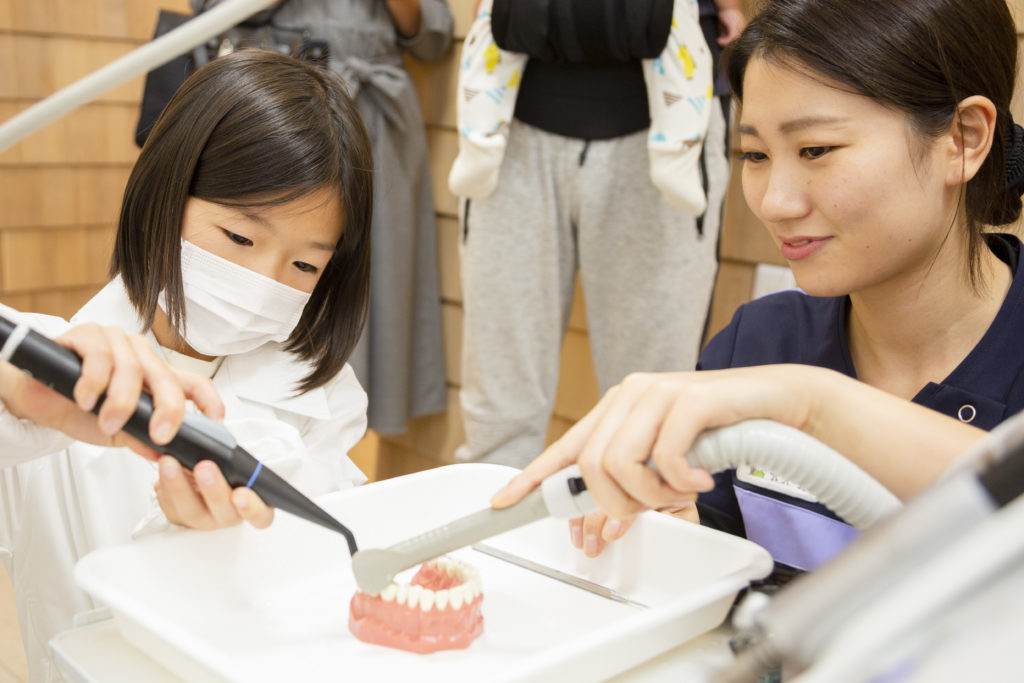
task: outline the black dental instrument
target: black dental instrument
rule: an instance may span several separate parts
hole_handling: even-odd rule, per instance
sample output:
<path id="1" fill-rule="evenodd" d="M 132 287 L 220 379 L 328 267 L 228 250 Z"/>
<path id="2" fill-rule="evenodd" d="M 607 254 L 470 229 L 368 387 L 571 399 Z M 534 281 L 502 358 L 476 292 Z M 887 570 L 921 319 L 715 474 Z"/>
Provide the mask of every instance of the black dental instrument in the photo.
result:
<path id="1" fill-rule="evenodd" d="M 153 444 L 148 435 L 148 426 L 154 410 L 152 397 L 143 391 L 137 409 L 124 426 L 123 431 L 157 451 L 172 456 L 190 470 L 203 459 L 216 463 L 231 487 L 248 486 L 267 504 L 342 534 L 346 539 L 351 555 L 357 551 L 357 544 L 351 531 L 243 449 L 225 427 L 198 413 L 187 413 L 176 436 L 166 445 Z M 22 324 L 16 324 L 0 315 L 0 361 L 7 361 L 72 401 L 74 387 L 81 374 L 82 361 L 75 353 Z M 97 400 L 93 412 L 97 414 L 106 395 Z"/>

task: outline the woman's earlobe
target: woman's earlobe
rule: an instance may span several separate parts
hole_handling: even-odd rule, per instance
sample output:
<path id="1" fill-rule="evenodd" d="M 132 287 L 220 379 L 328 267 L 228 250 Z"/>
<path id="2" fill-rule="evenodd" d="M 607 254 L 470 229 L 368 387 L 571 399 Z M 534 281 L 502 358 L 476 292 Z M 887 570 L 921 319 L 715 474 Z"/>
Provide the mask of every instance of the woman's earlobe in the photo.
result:
<path id="1" fill-rule="evenodd" d="M 996 121 L 996 108 L 992 101 L 983 96 L 972 96 L 960 101 L 951 132 L 956 152 L 951 156 L 947 178 L 949 184 L 959 184 L 970 181 L 977 173 L 987 157 L 995 141 Z"/>

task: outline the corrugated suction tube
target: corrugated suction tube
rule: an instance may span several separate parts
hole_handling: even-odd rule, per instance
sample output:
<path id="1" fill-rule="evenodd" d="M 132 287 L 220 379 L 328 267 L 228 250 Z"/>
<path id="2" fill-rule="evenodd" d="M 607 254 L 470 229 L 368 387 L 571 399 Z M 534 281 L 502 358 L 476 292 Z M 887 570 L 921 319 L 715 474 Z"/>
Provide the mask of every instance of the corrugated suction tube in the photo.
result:
<path id="1" fill-rule="evenodd" d="M 901 507 L 899 499 L 856 465 L 820 441 L 796 429 L 770 420 L 754 419 L 704 432 L 695 442 L 687 456 L 689 464 L 713 473 L 745 465 L 769 471 L 810 491 L 823 504 L 856 529 L 871 527 L 878 520 Z"/>

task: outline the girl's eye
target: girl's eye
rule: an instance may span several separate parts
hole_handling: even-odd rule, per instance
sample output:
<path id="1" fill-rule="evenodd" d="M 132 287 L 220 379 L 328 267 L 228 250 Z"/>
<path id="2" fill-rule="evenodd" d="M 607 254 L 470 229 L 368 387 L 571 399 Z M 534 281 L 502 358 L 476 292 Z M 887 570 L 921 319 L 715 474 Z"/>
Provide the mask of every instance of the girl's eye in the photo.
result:
<path id="1" fill-rule="evenodd" d="M 292 264 L 299 270 L 306 273 L 314 273 L 314 274 L 318 272 L 318 268 L 310 264 L 303 262 L 297 261 Z"/>
<path id="2" fill-rule="evenodd" d="M 741 152 L 737 158 L 743 162 L 753 162 L 755 163 L 763 161 L 767 159 L 767 155 L 760 152 Z"/>
<path id="3" fill-rule="evenodd" d="M 828 146 L 815 146 L 813 147 L 806 147 L 801 150 L 801 154 L 806 158 L 811 159 L 817 159 L 822 157 L 834 149 L 834 147 Z"/>
<path id="4" fill-rule="evenodd" d="M 228 238 L 237 244 L 243 246 L 252 246 L 253 242 L 249 239 L 241 235 L 225 230 L 224 231 Z"/>

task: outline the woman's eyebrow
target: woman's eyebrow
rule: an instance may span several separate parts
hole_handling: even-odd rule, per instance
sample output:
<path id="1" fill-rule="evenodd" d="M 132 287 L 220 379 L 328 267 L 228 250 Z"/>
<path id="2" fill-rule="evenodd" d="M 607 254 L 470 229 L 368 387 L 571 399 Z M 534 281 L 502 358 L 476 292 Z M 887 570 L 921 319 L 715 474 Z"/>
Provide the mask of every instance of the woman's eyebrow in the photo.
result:
<path id="1" fill-rule="evenodd" d="M 812 127 L 824 125 L 833 125 L 847 122 L 848 118 L 840 116 L 807 116 L 782 123 L 777 129 L 783 134 L 789 134 Z M 755 127 L 741 123 L 737 125 L 737 132 L 741 134 L 750 135 L 760 137 Z"/>

